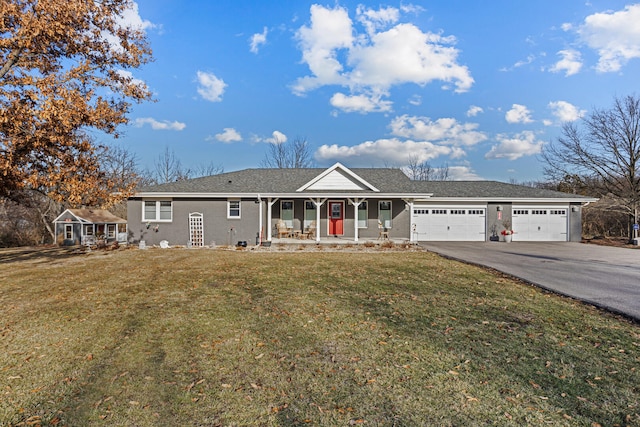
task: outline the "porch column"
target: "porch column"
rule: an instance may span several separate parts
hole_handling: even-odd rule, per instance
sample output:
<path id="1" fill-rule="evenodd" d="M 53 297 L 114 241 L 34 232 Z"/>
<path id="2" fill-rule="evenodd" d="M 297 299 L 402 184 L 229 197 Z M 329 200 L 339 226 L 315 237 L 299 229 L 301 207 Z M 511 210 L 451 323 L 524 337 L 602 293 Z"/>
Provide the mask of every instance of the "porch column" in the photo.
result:
<path id="1" fill-rule="evenodd" d="M 259 227 L 258 244 L 262 244 L 263 234 L 263 226 L 264 222 L 263 213 L 263 207 L 262 200 L 259 193 L 257 196 L 257 201 L 259 205 Z"/>
<path id="2" fill-rule="evenodd" d="M 357 198 L 353 199 L 348 199 L 348 200 L 354 207 L 354 242 L 358 242 L 359 233 L 358 220 L 358 209 L 359 205 L 366 199 L 362 199 Z"/>
<path id="3" fill-rule="evenodd" d="M 321 224 L 320 219 L 321 218 L 320 211 L 321 206 L 325 203 L 327 199 L 323 199 L 311 199 L 314 204 L 316 208 L 316 242 L 320 243 L 320 233 L 321 229 L 320 224 Z"/>
<path id="4" fill-rule="evenodd" d="M 271 242 L 272 240 L 272 206 L 277 202 L 278 198 L 273 199 L 269 197 L 267 200 L 267 217 L 268 215 L 267 222 L 268 231 L 267 234 L 267 241 Z"/>

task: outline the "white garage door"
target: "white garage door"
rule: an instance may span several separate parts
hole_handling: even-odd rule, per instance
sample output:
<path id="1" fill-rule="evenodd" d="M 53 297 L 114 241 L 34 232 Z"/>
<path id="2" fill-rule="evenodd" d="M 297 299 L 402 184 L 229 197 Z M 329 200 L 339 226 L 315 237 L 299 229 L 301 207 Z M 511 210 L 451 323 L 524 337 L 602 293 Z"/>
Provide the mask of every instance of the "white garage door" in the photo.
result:
<path id="1" fill-rule="evenodd" d="M 412 222 L 414 231 L 414 237 L 419 241 L 482 241 L 486 240 L 486 228 L 485 224 L 486 212 L 486 207 L 418 206 L 414 206 Z"/>
<path id="2" fill-rule="evenodd" d="M 523 206 L 513 206 L 512 211 L 512 226 L 515 233 L 513 236 L 513 241 L 568 241 L 568 236 L 567 229 L 568 225 L 567 216 L 568 208 L 563 207 Z"/>

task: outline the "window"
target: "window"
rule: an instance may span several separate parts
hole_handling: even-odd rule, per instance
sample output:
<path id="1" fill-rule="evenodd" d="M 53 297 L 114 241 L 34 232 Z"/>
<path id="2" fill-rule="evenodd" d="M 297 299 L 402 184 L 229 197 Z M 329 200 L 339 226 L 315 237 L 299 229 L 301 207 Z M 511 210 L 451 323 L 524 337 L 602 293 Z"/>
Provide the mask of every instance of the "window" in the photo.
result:
<path id="1" fill-rule="evenodd" d="M 116 225 L 114 224 L 108 224 L 107 226 L 107 230 L 106 237 L 109 238 L 115 238 L 116 236 Z"/>
<path id="2" fill-rule="evenodd" d="M 281 203 L 281 207 L 280 218 L 285 224 L 287 228 L 293 228 L 294 224 L 293 225 L 294 213 L 294 205 L 293 201 L 289 200 L 282 200 Z"/>
<path id="3" fill-rule="evenodd" d="M 71 224 L 65 224 L 65 239 L 69 240 L 73 240 L 73 225 Z"/>
<path id="4" fill-rule="evenodd" d="M 533 215 L 547 215 L 547 210 L 535 210 L 535 209 L 531 211 L 532 216 Z"/>
<path id="5" fill-rule="evenodd" d="M 241 218 L 241 215 L 240 200 L 229 200 L 228 203 L 228 216 L 227 214 L 228 219 L 237 219 Z"/>
<path id="6" fill-rule="evenodd" d="M 445 209 L 433 209 L 431 213 L 435 215 L 445 215 L 447 214 L 447 210 Z"/>
<path id="7" fill-rule="evenodd" d="M 392 201 L 379 201 L 379 221 L 383 227 L 388 229 L 392 228 Z"/>
<path id="8" fill-rule="evenodd" d="M 469 211 L 469 215 L 484 215 L 484 209 L 470 209 Z"/>
<path id="9" fill-rule="evenodd" d="M 561 209 L 559 210 L 552 210 L 550 211 L 550 215 L 566 215 L 566 211 L 565 209 Z"/>
<path id="10" fill-rule="evenodd" d="M 525 209 L 516 209 L 513 211 L 513 215 L 528 215 L 529 213 L 529 211 Z"/>
<path id="11" fill-rule="evenodd" d="M 462 209 L 453 209 L 449 212 L 453 215 L 464 215 L 466 214 L 466 210 Z"/>
<path id="12" fill-rule="evenodd" d="M 414 209 L 414 215 L 424 215 L 429 214 L 429 210 L 427 209 Z"/>
<path id="13" fill-rule="evenodd" d="M 172 201 L 145 201 L 143 211 L 143 221 L 167 221 L 167 222 L 172 220 Z"/>
<path id="14" fill-rule="evenodd" d="M 315 223 L 317 214 L 316 211 L 316 206 L 314 202 L 309 201 L 305 201 L 304 222 L 304 229 L 308 229 L 311 225 L 312 222 Z"/>
<path id="15" fill-rule="evenodd" d="M 358 206 L 358 228 L 367 228 L 368 226 L 368 205 L 366 201 L 362 201 Z"/>
<path id="16" fill-rule="evenodd" d="M 84 227 L 84 235 L 86 236 L 90 236 L 94 234 L 94 225 L 92 224 L 85 224 Z"/>

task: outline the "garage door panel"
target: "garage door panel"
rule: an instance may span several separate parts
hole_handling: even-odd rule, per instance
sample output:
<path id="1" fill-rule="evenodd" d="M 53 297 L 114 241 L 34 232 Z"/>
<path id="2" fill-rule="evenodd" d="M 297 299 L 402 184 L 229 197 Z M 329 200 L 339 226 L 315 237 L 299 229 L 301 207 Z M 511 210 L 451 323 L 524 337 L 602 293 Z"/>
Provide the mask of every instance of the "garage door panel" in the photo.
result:
<path id="1" fill-rule="evenodd" d="M 514 207 L 512 213 L 512 226 L 515 233 L 513 236 L 513 241 L 568 241 L 568 223 L 567 216 L 568 208 L 561 207 L 557 208 L 553 208 L 537 206 L 525 207 Z"/>
<path id="2" fill-rule="evenodd" d="M 485 223 L 486 207 L 462 207 L 440 206 L 435 207 L 421 206 L 414 207 L 413 223 L 415 227 L 415 236 L 420 241 L 484 241 L 486 238 Z"/>

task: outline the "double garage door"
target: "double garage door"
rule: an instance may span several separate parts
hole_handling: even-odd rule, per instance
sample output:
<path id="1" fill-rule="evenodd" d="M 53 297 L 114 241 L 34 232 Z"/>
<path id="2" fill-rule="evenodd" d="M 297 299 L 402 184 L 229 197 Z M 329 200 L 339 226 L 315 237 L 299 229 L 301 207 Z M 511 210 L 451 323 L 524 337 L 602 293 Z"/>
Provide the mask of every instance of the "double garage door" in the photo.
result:
<path id="1" fill-rule="evenodd" d="M 482 241 L 486 240 L 486 207 L 458 206 L 422 206 L 416 205 L 413 210 L 412 223 L 414 238 L 419 241 Z"/>
<path id="2" fill-rule="evenodd" d="M 415 240 L 422 241 L 487 241 L 486 220 L 486 206 L 426 206 L 414 205 L 412 220 L 412 229 Z M 512 228 L 517 233 L 513 235 L 513 241 L 568 241 L 568 207 L 526 206 L 512 205 Z"/>
<path id="3" fill-rule="evenodd" d="M 522 206 L 514 205 L 512 208 L 512 227 L 515 232 L 513 236 L 513 241 L 568 241 L 568 220 L 567 218 L 568 208 L 559 207 L 529 206 Z"/>

